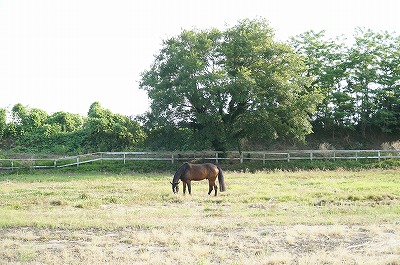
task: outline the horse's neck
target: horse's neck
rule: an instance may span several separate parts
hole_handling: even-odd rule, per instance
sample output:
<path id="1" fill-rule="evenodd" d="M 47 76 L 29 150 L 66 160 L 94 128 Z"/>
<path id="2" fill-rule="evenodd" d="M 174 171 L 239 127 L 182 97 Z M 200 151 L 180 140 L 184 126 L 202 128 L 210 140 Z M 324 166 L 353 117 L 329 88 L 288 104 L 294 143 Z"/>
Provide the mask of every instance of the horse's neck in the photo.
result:
<path id="1" fill-rule="evenodd" d="M 184 163 L 176 172 L 173 179 L 173 183 L 177 183 L 184 173 L 185 173 L 188 163 Z"/>
<path id="2" fill-rule="evenodd" d="M 179 172 L 176 172 L 175 174 L 172 182 L 175 183 L 177 183 L 179 181 L 181 174 L 180 176 Z"/>

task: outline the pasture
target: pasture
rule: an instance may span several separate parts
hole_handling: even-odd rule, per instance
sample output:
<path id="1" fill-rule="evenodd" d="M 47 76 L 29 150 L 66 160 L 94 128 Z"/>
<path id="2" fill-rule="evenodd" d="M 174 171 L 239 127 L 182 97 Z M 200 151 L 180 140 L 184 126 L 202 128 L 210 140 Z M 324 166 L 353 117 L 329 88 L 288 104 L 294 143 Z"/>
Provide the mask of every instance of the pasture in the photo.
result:
<path id="1" fill-rule="evenodd" d="M 260 172 L 224 172 L 227 190 L 216 197 L 207 197 L 208 181 L 192 182 L 192 195 L 183 196 L 182 188 L 177 196 L 172 193 L 171 184 L 173 174 L 124 174 L 61 173 L 54 171 L 31 175 L 0 175 L 0 264 L 220 264 L 400 264 L 400 173 L 398 169 L 389 170 L 336 171 Z"/>

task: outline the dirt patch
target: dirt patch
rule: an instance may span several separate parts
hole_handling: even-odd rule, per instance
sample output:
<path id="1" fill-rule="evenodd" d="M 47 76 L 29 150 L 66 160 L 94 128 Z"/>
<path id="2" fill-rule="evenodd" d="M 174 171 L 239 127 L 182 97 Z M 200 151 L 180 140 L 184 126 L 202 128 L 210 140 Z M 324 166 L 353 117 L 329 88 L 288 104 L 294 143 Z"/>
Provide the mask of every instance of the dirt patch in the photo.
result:
<path id="1" fill-rule="evenodd" d="M 337 225 L 327 226 L 306 226 L 302 225 L 286 226 L 274 226 L 251 228 L 240 227 L 233 229 L 229 229 L 208 231 L 200 228 L 184 228 L 174 229 L 168 228 L 146 229 L 127 227 L 113 230 L 91 229 L 81 229 L 75 230 L 26 227 L 6 228 L 0 230 L 0 264 L 61 264 L 103 263 L 114 264 L 138 264 L 142 263 L 161 264 L 184 264 L 188 263 L 207 264 L 323 264 L 400 264 L 400 225 L 388 225 L 352 226 Z"/>

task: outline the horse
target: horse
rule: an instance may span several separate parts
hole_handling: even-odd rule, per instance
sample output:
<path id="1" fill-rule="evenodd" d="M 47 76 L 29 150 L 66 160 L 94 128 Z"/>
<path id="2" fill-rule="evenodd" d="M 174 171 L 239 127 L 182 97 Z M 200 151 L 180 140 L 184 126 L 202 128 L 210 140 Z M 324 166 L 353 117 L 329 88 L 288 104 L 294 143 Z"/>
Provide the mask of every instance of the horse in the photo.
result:
<path id="1" fill-rule="evenodd" d="M 173 179 L 171 183 L 174 194 L 177 194 L 179 190 L 179 180 L 182 180 L 183 184 L 183 193 L 186 194 L 186 185 L 188 188 L 189 193 L 191 196 L 191 181 L 198 181 L 208 179 L 209 183 L 209 190 L 208 194 L 209 196 L 214 188 L 215 194 L 214 196 L 217 196 L 217 188 L 216 182 L 217 176 L 220 187 L 220 191 L 222 192 L 226 190 L 223 173 L 221 169 L 215 165 L 210 163 L 200 164 L 195 164 L 185 163 L 180 166 L 174 175 Z"/>

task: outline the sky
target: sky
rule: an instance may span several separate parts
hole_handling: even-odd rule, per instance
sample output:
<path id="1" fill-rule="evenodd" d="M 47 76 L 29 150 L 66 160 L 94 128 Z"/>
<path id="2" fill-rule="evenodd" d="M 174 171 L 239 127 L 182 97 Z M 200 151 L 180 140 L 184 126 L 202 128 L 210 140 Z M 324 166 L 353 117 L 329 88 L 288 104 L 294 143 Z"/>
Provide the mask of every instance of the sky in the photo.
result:
<path id="1" fill-rule="evenodd" d="M 265 18 L 275 30 L 276 40 L 285 41 L 290 37 L 312 30 L 316 31 L 325 30 L 327 35 L 333 37 L 342 35 L 351 39 L 356 27 L 370 28 L 376 31 L 386 30 L 400 35 L 400 1 L 395 0 L 245 0 L 62 0 L 0 0 L 0 107 L 10 110 L 15 104 L 20 103 L 27 107 L 41 109 L 51 114 L 61 110 L 86 116 L 92 102 L 99 102 L 103 107 L 115 113 L 131 116 L 142 114 L 149 109 L 149 101 L 146 92 L 139 89 L 140 73 L 149 69 L 164 40 L 178 35 L 185 29 L 208 29 L 214 27 L 222 30 L 235 25 L 239 20 L 247 19 Z"/>

